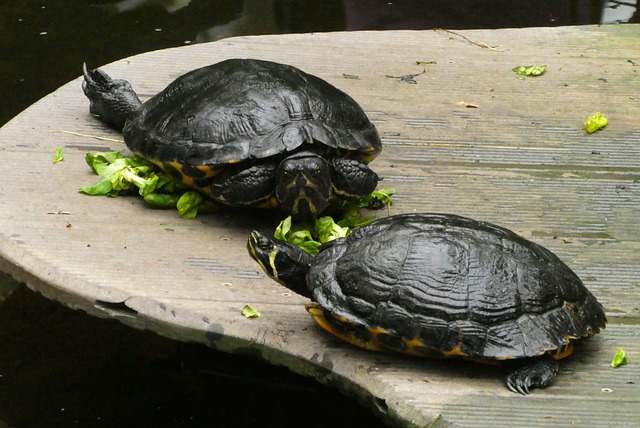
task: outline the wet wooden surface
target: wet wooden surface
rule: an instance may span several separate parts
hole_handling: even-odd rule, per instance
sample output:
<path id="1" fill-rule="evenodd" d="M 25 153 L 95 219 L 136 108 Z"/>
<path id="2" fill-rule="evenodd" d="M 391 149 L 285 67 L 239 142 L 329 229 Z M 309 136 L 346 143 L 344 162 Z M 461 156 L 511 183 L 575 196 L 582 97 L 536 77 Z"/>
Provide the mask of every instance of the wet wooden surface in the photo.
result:
<path id="1" fill-rule="evenodd" d="M 370 32 L 248 37 L 155 52 L 124 59 L 103 68 L 113 76 L 129 79 L 142 98 L 148 98 L 185 71 L 232 57 L 252 57 L 289 63 L 328 80 L 358 100 L 381 132 L 385 151 L 371 165 L 384 179 L 381 186 L 398 190 L 392 212 L 451 212 L 501 224 L 553 250 L 578 273 L 606 308 L 609 324 L 604 333 L 579 346 L 575 355 L 564 361 L 553 385 L 523 398 L 506 390 L 501 369 L 456 361 L 434 361 L 371 353 L 347 346 L 316 328 L 303 308 L 304 301 L 268 279 L 246 253 L 245 242 L 250 229 L 273 230 L 277 217 L 254 212 L 202 216 L 184 221 L 175 212 L 150 210 L 137 198 L 90 197 L 79 193 L 77 188 L 97 182 L 83 159 L 87 152 L 124 149 L 121 143 L 69 134 L 65 131 L 116 139 L 121 137 L 92 118 L 78 78 L 32 106 L 0 130 L 2 177 L 0 192 L 0 269 L 48 297 L 100 317 L 108 317 L 179 340 L 200 342 L 222 351 L 252 354 L 337 387 L 360 398 L 380 415 L 398 426 L 633 426 L 640 418 L 640 241 L 638 210 L 640 201 L 640 26 L 620 26 L 449 32 L 443 31 Z M 610 119 L 607 128 L 589 136 L 582 128 L 583 121 L 598 110 Z M 511 71 L 517 65 L 548 64 L 548 71 L 541 77 L 520 79 Z M 614 370 L 609 364 L 618 346 L 626 349 L 631 364 Z M 263 315 L 257 319 L 245 319 L 239 312 L 248 303 Z M 64 162 L 52 163 L 56 147 L 63 147 Z"/>

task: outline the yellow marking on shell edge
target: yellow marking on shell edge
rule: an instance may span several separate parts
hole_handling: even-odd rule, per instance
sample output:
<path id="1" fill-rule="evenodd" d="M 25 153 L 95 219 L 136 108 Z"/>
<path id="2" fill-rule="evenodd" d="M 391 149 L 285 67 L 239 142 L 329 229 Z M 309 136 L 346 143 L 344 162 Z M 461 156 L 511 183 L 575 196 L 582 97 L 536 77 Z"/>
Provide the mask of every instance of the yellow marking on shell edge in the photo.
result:
<path id="1" fill-rule="evenodd" d="M 169 165 L 175 170 L 180 173 L 181 177 L 180 182 L 186 186 L 192 188 L 194 187 L 194 182 L 192 178 L 186 175 L 185 174 L 182 170 L 182 165 L 179 163 L 175 161 L 170 161 L 172 162 L 165 162 L 165 164 Z"/>
<path id="2" fill-rule="evenodd" d="M 379 327 L 367 329 L 372 334 L 371 340 L 364 342 L 351 335 L 345 333 L 331 324 L 326 318 L 322 309 L 317 303 L 310 303 L 304 306 L 316 324 L 332 335 L 346 342 L 370 351 L 385 352 L 394 351 L 387 347 L 378 339 L 378 335 L 385 334 L 389 334 L 389 331 Z M 422 357 L 441 358 L 461 357 L 465 359 L 486 365 L 499 366 L 505 361 L 515 359 L 515 357 L 507 357 L 494 360 L 482 358 L 475 358 L 462 351 L 462 343 L 460 342 L 452 349 L 448 351 L 442 351 L 440 355 L 427 355 L 419 349 L 428 346 L 418 338 L 407 339 L 403 339 L 405 349 L 400 353 Z M 552 350 L 548 353 L 555 359 L 562 359 L 572 354 L 574 347 L 571 341 L 572 337 L 567 336 L 565 339 L 569 342 L 560 348 L 554 354 Z M 334 319 L 340 323 L 350 324 L 347 319 L 338 315 L 332 315 Z"/>
<path id="3" fill-rule="evenodd" d="M 257 208 L 264 209 L 274 209 L 279 205 L 278 200 L 274 197 L 270 198 L 264 202 L 256 206 Z"/>
<path id="4" fill-rule="evenodd" d="M 205 173 L 205 178 L 213 177 L 217 175 L 219 171 L 216 170 L 210 166 L 206 165 L 200 165 L 195 168 L 199 170 L 204 173 Z"/>
<path id="5" fill-rule="evenodd" d="M 409 339 L 402 339 L 405 345 L 405 349 L 404 353 L 416 356 L 425 357 L 425 353 L 419 349 L 421 348 L 425 348 L 426 344 L 419 339 L 415 338 Z"/>
<path id="6" fill-rule="evenodd" d="M 304 306 L 316 324 L 332 335 L 346 342 L 370 351 L 384 351 L 384 349 L 377 346 L 377 341 L 371 341 L 365 342 L 358 340 L 352 335 L 346 334 L 339 329 L 335 328 L 332 324 L 327 321 L 323 311 L 317 303 L 310 303 Z M 332 315 L 339 322 L 349 323 L 346 319 L 340 316 Z"/>
<path id="7" fill-rule="evenodd" d="M 557 360 L 562 359 L 567 357 L 573 353 L 574 349 L 573 343 L 570 341 L 572 338 L 568 336 L 564 338 L 569 341 L 567 344 L 557 350 L 552 356 L 553 358 Z"/>
<path id="8" fill-rule="evenodd" d="M 442 354 L 445 358 L 452 357 L 468 357 L 468 354 L 467 354 L 461 350 L 462 343 L 457 343 L 455 347 L 452 350 L 448 351 L 443 351 Z"/>

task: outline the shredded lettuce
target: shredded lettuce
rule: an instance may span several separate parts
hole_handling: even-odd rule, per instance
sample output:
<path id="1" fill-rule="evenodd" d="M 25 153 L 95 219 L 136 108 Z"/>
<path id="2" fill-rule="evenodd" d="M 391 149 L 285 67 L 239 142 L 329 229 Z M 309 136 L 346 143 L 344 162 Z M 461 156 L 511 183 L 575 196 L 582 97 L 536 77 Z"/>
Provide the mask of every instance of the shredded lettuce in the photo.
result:
<path id="1" fill-rule="evenodd" d="M 135 189 L 147 204 L 155 208 L 177 208 L 180 215 L 185 218 L 195 218 L 198 208 L 202 203 L 202 197 L 196 192 L 179 189 L 175 181 L 165 172 L 154 164 L 139 156 L 123 157 L 120 151 L 113 152 L 87 153 L 85 159 L 92 171 L 101 177 L 100 181 L 94 185 L 81 187 L 80 191 L 89 195 L 104 195 L 113 197 L 118 196 L 120 192 Z"/>
<path id="2" fill-rule="evenodd" d="M 378 209 L 392 204 L 391 196 L 396 192 L 392 189 L 381 189 L 346 206 L 342 218 L 337 221 L 331 216 L 324 216 L 316 219 L 313 225 L 294 225 L 290 216 L 281 221 L 274 231 L 274 238 L 285 241 L 297 246 L 311 254 L 316 255 L 320 246 L 337 238 L 343 238 L 349 235 L 353 229 L 367 224 L 373 221 L 375 217 L 363 217 L 359 209 L 369 207 Z"/>

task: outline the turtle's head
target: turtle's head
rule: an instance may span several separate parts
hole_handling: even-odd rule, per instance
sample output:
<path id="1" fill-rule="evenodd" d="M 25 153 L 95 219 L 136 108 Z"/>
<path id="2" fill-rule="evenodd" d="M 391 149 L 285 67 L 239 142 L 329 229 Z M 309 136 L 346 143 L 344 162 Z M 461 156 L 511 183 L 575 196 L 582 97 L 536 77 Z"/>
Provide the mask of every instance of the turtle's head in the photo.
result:
<path id="1" fill-rule="evenodd" d="M 282 210 L 286 214 L 291 215 L 295 218 L 307 220 L 316 218 L 328 206 L 332 191 L 330 167 L 324 158 L 312 152 L 299 152 L 283 160 L 279 166 L 276 176 L 276 197 Z"/>
<path id="2" fill-rule="evenodd" d="M 311 298 L 310 294 L 306 281 L 306 275 L 313 257 L 303 250 L 296 246 L 287 242 L 267 237 L 256 231 L 251 232 L 247 244 L 247 248 L 251 256 L 262 268 L 268 276 L 280 283 L 294 292 L 309 298 Z"/>

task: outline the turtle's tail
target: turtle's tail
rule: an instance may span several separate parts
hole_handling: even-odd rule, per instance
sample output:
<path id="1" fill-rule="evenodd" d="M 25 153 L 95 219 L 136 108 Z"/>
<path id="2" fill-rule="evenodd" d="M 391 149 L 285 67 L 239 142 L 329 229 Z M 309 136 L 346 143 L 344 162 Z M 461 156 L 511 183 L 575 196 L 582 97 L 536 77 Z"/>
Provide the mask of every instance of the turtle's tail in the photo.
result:
<path id="1" fill-rule="evenodd" d="M 100 69 L 88 70 L 85 63 L 83 69 L 84 81 L 82 85 L 83 91 L 90 101 L 90 112 L 101 120 L 107 124 L 116 128 L 122 130 L 126 121 L 130 114 L 141 106 L 141 102 L 128 81 L 117 79 L 113 79 L 107 74 Z"/>

